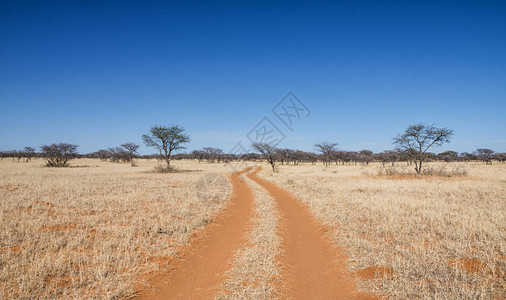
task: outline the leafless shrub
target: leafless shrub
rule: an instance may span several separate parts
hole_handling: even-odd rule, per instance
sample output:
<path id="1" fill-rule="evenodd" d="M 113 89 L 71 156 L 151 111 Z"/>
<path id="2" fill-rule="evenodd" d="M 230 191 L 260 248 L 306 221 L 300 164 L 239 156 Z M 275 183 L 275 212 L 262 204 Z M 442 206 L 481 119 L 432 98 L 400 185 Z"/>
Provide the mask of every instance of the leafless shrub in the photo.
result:
<path id="1" fill-rule="evenodd" d="M 378 175 L 383 175 L 390 176 L 401 175 L 414 174 L 405 167 L 396 166 L 390 165 L 392 166 L 383 166 L 378 169 Z"/>
<path id="2" fill-rule="evenodd" d="M 440 166 L 429 166 L 423 169 L 421 173 L 414 172 L 406 166 L 383 166 L 378 169 L 378 175 L 393 176 L 420 176 L 418 175 L 426 176 L 449 177 L 463 176 L 467 176 L 469 172 L 465 166 L 461 165 L 452 165 L 447 164 Z"/>
<path id="3" fill-rule="evenodd" d="M 179 170 L 178 169 L 172 166 L 170 166 L 156 165 L 154 168 L 154 172 L 157 173 L 175 173 Z"/>
<path id="4" fill-rule="evenodd" d="M 463 176 L 467 176 L 469 172 L 468 173 L 468 169 L 461 165 L 450 166 L 449 168 L 449 165 L 442 165 L 444 166 L 436 167 L 426 167 L 422 172 L 423 175 L 434 176 L 446 177 Z"/>

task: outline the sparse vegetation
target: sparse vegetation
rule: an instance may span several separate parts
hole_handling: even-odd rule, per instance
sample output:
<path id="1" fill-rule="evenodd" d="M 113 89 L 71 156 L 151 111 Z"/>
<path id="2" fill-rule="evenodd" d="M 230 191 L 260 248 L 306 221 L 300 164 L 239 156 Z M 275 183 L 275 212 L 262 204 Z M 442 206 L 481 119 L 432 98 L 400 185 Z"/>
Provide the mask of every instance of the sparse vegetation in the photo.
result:
<path id="1" fill-rule="evenodd" d="M 184 165 L 189 172 L 174 174 L 157 174 L 149 171 L 157 164 L 155 160 L 140 160 L 136 169 L 123 164 L 113 164 L 96 159 L 83 159 L 72 164 L 79 166 L 92 166 L 85 168 L 65 168 L 57 170 L 40 167 L 40 159 L 21 164 L 6 160 L 0 162 L 0 193 L 1 205 L 0 216 L 0 299 L 128 299 L 135 291 L 135 284 L 142 273 L 148 273 L 163 267 L 168 259 L 176 254 L 178 246 L 188 243 L 192 235 L 204 227 L 229 199 L 230 190 L 216 201 L 202 202 L 196 197 L 195 183 L 205 172 L 226 173 L 230 169 L 221 165 L 200 165 L 191 162 Z"/>
<path id="2" fill-rule="evenodd" d="M 367 166 L 340 166 L 338 172 L 322 172 L 321 168 L 308 164 L 301 166 L 280 166 L 280 172 L 273 175 L 265 170 L 260 174 L 265 178 L 275 182 L 291 192 L 306 204 L 317 218 L 330 229 L 329 234 L 337 245 L 346 245 L 349 258 L 347 267 L 358 275 L 360 289 L 382 294 L 388 299 L 501 299 L 504 294 L 506 231 L 506 169 L 503 164 L 493 167 L 474 162 L 463 165 L 469 172 L 469 177 L 415 176 L 412 170 L 410 176 L 375 176 L 375 170 L 382 167 L 380 163 Z M 450 164 L 440 163 L 429 163 L 424 170 L 454 167 Z"/>
<path id="3" fill-rule="evenodd" d="M 416 176 L 414 175 L 431 176 L 449 177 L 458 176 L 467 176 L 469 172 L 465 165 L 461 164 L 443 164 L 441 165 L 425 167 L 420 173 L 413 172 L 412 169 L 407 166 L 383 166 L 378 169 L 378 175 L 399 176 Z"/>
<path id="4" fill-rule="evenodd" d="M 381 299 L 404 300 L 506 300 L 506 25 L 506 0 L 476 1 L 41 1 L 4 0 L 0 2 L 0 292 L 0 300 L 122 300 L 187 299 L 244 300 Z"/>
<path id="5" fill-rule="evenodd" d="M 14 159 L 1 162 L 2 180 L 0 195 L 3 199 L 0 244 L 0 260 L 10 264 L 0 264 L 1 298 L 26 298 L 35 295 L 41 299 L 70 298 L 131 297 L 144 282 L 144 277 L 168 268 L 167 262 L 176 255 L 180 246 L 190 243 L 192 235 L 206 227 L 225 204 L 231 191 L 226 183 L 216 187 L 220 197 L 204 197 L 196 189 L 231 170 L 224 162 L 243 166 L 245 162 L 265 160 L 272 171 L 262 175 L 292 192 L 309 207 L 319 221 L 329 227 L 336 246 L 345 245 L 349 257 L 348 268 L 359 281 L 359 287 L 364 291 L 378 293 L 393 299 L 420 298 L 472 298 L 479 290 L 479 298 L 499 297 L 503 291 L 504 263 L 504 219 L 505 155 L 488 149 L 479 149 L 471 154 L 448 150 L 435 155 L 427 150 L 450 141 L 454 131 L 416 123 L 395 139 L 398 150 L 375 153 L 366 149 L 357 152 L 337 150 L 337 143 L 323 142 L 315 145 L 317 153 L 277 148 L 267 143 L 253 143 L 251 148 L 258 153 L 226 154 L 220 148 L 208 147 L 188 153 L 179 153 L 191 139 L 180 126 L 155 126 L 142 138 L 145 144 L 158 150 L 159 155 L 138 155 L 139 145 L 132 142 L 87 154 L 77 154 L 77 145 L 61 143 L 41 146 L 41 154 L 28 147 L 19 151 L 2 152 L 0 156 Z M 280 256 L 283 251 L 283 241 L 278 231 L 283 221 L 273 200 L 259 185 L 248 179 L 248 185 L 253 186 L 255 211 L 248 233 L 248 243 L 236 249 L 233 263 L 215 298 L 222 299 L 251 299 L 282 298 L 290 293 Z M 73 158 L 83 159 L 71 167 L 89 167 L 58 170 L 41 169 L 36 157 L 44 158 L 48 167 L 66 167 Z M 186 171 L 161 176 L 155 173 L 175 173 L 174 159 Z M 130 169 L 110 162 L 138 164 L 140 168 Z M 156 165 L 156 160 L 165 160 L 166 166 Z M 486 217 L 476 219 L 469 210 Z M 204 170 L 213 171 L 212 175 L 204 175 Z M 503 163 L 491 166 L 493 160 Z"/>
<path id="6" fill-rule="evenodd" d="M 223 206 L 229 196 L 219 197 L 219 201 L 199 201 L 194 185 L 206 171 L 226 174 L 231 170 L 223 164 L 182 161 L 177 164 L 189 172 L 165 175 L 148 172 L 157 163 L 153 160 L 138 160 L 139 168 L 129 169 L 124 165 L 89 159 L 80 160 L 76 165 L 95 167 L 65 169 L 56 171 L 44 168 L 35 160 L 21 164 L 7 160 L 0 162 L 1 175 L 0 196 L 3 200 L 0 242 L 0 260 L 11 262 L 0 267 L 2 298 L 23 298 L 36 292 L 39 299 L 68 298 L 100 298 L 103 294 L 125 299 L 134 292 L 139 275 L 166 268 L 166 261 L 175 255 L 179 246 L 189 243 L 191 235 L 204 227 Z M 471 298 L 478 290 L 482 299 L 501 294 L 504 271 L 504 217 L 505 173 L 504 164 L 487 165 L 480 162 L 462 163 L 428 162 L 419 176 L 406 164 L 383 167 L 383 163 L 330 165 L 324 173 L 320 166 L 308 163 L 279 165 L 280 173 L 262 172 L 263 176 L 283 186 L 308 205 L 315 216 L 323 223 L 334 229 L 330 231 L 337 244 L 345 245 L 350 259 L 347 266 L 358 275 L 360 289 L 382 293 L 391 299 L 408 298 L 415 294 L 422 297 Z M 283 289 L 283 275 L 276 259 L 281 251 L 276 229 L 279 220 L 271 199 L 248 179 L 248 184 L 255 188 L 256 215 L 249 236 L 250 244 L 239 250 L 218 298 L 270 297 Z M 378 170 L 396 170 L 386 177 L 375 175 Z M 388 272 L 388 277 L 373 277 L 375 272 Z M 469 171 L 469 177 L 460 177 Z"/>

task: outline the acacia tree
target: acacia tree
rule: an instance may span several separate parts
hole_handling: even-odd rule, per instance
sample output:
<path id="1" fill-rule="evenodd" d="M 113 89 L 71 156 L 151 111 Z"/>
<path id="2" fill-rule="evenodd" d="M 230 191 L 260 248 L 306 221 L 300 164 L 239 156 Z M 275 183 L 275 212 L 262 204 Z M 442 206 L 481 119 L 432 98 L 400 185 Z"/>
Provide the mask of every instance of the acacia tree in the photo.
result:
<path id="1" fill-rule="evenodd" d="M 35 148 L 28 146 L 29 147 L 25 147 L 23 151 L 25 155 L 25 161 L 27 162 L 31 160 L 35 155 Z"/>
<path id="2" fill-rule="evenodd" d="M 374 154 L 372 151 L 368 150 L 362 150 L 358 152 L 357 158 L 361 163 L 365 163 L 367 165 L 374 160 Z"/>
<path id="3" fill-rule="evenodd" d="M 129 160 L 128 153 L 125 151 L 120 147 L 111 147 L 113 148 L 109 148 L 106 150 L 108 154 L 107 155 L 110 161 L 115 162 L 128 162 Z"/>
<path id="4" fill-rule="evenodd" d="M 210 147 L 205 147 L 201 149 L 205 154 L 209 162 L 214 162 L 216 159 L 219 164 L 223 154 L 224 153 L 222 149 L 218 148 Z"/>
<path id="5" fill-rule="evenodd" d="M 76 157 L 77 151 L 78 146 L 72 144 L 64 143 L 54 144 L 41 146 L 41 151 L 42 155 L 46 160 L 47 166 L 52 167 L 64 167 L 68 165 L 68 161 Z"/>
<path id="6" fill-rule="evenodd" d="M 200 150 L 195 150 L 190 153 L 190 157 L 194 159 L 197 159 L 200 164 L 201 162 L 201 161 L 207 157 L 207 155 L 204 151 Z"/>
<path id="7" fill-rule="evenodd" d="M 156 147 L 159 151 L 160 157 L 165 161 L 167 165 L 167 169 L 170 169 L 170 161 L 172 153 L 179 150 L 185 149 L 184 144 L 190 142 L 190 138 L 188 134 L 185 133 L 185 129 L 182 127 L 177 125 L 165 126 L 160 126 L 156 125 L 151 128 L 149 133 L 142 136 L 144 143 L 149 147 Z"/>
<path id="8" fill-rule="evenodd" d="M 255 150 L 261 154 L 262 158 L 266 160 L 271 166 L 273 172 L 275 172 L 276 165 L 277 159 L 276 148 L 272 144 L 255 142 L 256 143 L 253 143 L 251 147 Z"/>
<path id="9" fill-rule="evenodd" d="M 323 162 L 326 167 L 330 162 L 334 152 L 338 149 L 337 148 L 338 143 L 324 142 L 320 142 L 322 143 L 315 144 L 314 146 L 317 151 L 321 153 L 322 159 Z"/>
<path id="10" fill-rule="evenodd" d="M 399 150 L 403 151 L 409 154 L 415 163 L 415 171 L 419 174 L 421 173 L 423 164 L 427 159 L 429 155 L 427 151 L 433 146 L 440 146 L 445 143 L 449 143 L 454 134 L 453 130 L 446 128 L 438 128 L 433 125 L 427 125 L 423 123 L 419 123 L 408 126 L 403 133 L 397 135 L 394 139 L 393 143 L 397 146 Z"/>
<path id="11" fill-rule="evenodd" d="M 274 150 L 278 158 L 282 165 L 284 165 L 284 163 L 289 161 L 291 155 L 294 150 L 288 149 L 284 149 L 278 148 Z"/>
<path id="12" fill-rule="evenodd" d="M 397 151 L 390 150 L 386 150 L 381 153 L 376 154 L 375 157 L 382 163 L 383 167 L 388 163 L 391 163 L 392 167 L 394 165 L 397 160 L 399 160 L 400 153 Z"/>
<path id="13" fill-rule="evenodd" d="M 131 166 L 133 167 L 134 165 L 133 159 L 134 157 L 137 153 L 137 149 L 141 146 L 137 144 L 132 142 L 128 142 L 130 143 L 125 143 L 121 145 L 126 151 L 128 155 Z"/>
<path id="14" fill-rule="evenodd" d="M 501 163 L 505 163 L 506 159 L 506 153 L 495 153 L 493 156 L 493 158 L 501 162 Z"/>
<path id="15" fill-rule="evenodd" d="M 477 149 L 475 152 L 476 157 L 480 160 L 487 164 L 492 164 L 492 162 L 494 151 L 490 149 L 482 148 L 481 149 Z"/>
<path id="16" fill-rule="evenodd" d="M 458 152 L 449 150 L 438 154 L 437 153 L 437 158 L 445 161 L 446 162 L 456 161 L 459 159 Z"/>

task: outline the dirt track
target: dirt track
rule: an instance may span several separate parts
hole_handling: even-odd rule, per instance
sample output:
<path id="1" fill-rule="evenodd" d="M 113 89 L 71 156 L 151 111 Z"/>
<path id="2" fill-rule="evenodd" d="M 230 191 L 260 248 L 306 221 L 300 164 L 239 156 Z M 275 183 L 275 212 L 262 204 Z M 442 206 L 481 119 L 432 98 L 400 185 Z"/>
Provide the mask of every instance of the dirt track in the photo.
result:
<path id="1" fill-rule="evenodd" d="M 216 291 L 216 287 L 223 281 L 225 271 L 230 268 L 229 263 L 235 250 L 244 243 L 247 230 L 247 225 L 252 210 L 253 196 L 251 189 L 240 177 L 241 172 L 232 174 L 231 179 L 233 190 L 231 202 L 212 224 L 208 225 L 205 233 L 194 241 L 189 249 L 183 251 L 181 260 L 175 260 L 172 264 L 172 269 L 166 276 L 158 277 L 148 282 L 154 289 L 141 293 L 140 299 L 212 299 Z"/>
<path id="2" fill-rule="evenodd" d="M 284 253 L 280 259 L 283 266 L 282 279 L 284 286 L 281 290 L 287 291 L 285 296 L 280 294 L 280 298 L 299 299 L 377 299 L 374 295 L 356 292 L 353 278 L 346 269 L 344 252 L 331 246 L 329 241 L 322 232 L 323 228 L 318 224 L 304 205 L 289 193 L 271 182 L 257 177 L 258 169 L 247 175 L 269 192 L 275 200 L 282 217 L 282 225 L 279 229 L 283 241 Z M 252 216 L 253 196 L 250 188 L 240 177 L 240 173 L 236 173 L 231 176 L 233 188 L 231 203 L 220 215 L 213 224 L 209 225 L 204 234 L 193 243 L 182 255 L 183 259 L 173 262 L 173 269 L 166 275 L 150 282 L 156 292 L 142 292 L 140 299 L 212 299 L 227 270 L 231 268 L 230 263 L 235 250 L 239 248 L 245 241 L 244 237 L 247 232 L 247 223 Z"/>
<path id="3" fill-rule="evenodd" d="M 250 172 L 248 176 L 267 190 L 276 200 L 284 222 L 282 228 L 280 228 L 285 247 L 285 252 L 282 258 L 283 265 L 286 266 L 285 275 L 285 280 L 288 285 L 289 298 L 296 299 L 376 299 L 371 295 L 356 292 L 354 283 L 345 266 L 346 257 L 341 249 L 335 249 L 330 245 L 330 241 L 322 234 L 322 229 L 311 215 L 306 207 L 289 193 L 275 184 L 256 176 L 258 169 L 254 172 Z"/>

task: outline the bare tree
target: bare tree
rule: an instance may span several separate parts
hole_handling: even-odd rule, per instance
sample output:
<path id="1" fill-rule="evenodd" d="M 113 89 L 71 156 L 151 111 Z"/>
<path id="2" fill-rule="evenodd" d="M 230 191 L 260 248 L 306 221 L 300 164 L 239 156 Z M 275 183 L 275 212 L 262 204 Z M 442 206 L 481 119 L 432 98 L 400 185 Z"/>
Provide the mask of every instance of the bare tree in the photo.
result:
<path id="1" fill-rule="evenodd" d="M 17 160 L 19 163 L 24 156 L 24 152 L 22 151 L 16 151 L 17 156 Z"/>
<path id="2" fill-rule="evenodd" d="M 400 153 L 398 152 L 400 151 L 388 150 L 383 151 L 383 152 L 375 154 L 376 159 L 377 159 L 382 162 L 383 168 L 387 163 L 391 163 L 392 167 L 395 163 L 395 162 L 399 160 Z"/>
<path id="3" fill-rule="evenodd" d="M 77 150 L 78 146 L 76 145 L 65 143 L 46 145 L 41 146 L 42 156 L 47 160 L 47 166 L 52 167 L 63 167 L 67 166 L 69 161 L 77 156 Z"/>
<path id="4" fill-rule="evenodd" d="M 128 154 L 129 160 L 132 167 L 134 166 L 133 157 L 137 154 L 137 150 L 141 146 L 137 144 L 132 142 L 128 142 L 121 145 L 126 151 Z"/>
<path id="5" fill-rule="evenodd" d="M 204 147 L 202 150 L 206 155 L 208 161 L 210 162 L 214 162 L 216 159 L 218 163 L 219 163 L 223 154 L 224 153 L 222 149 L 218 148 L 210 147 Z"/>
<path id="6" fill-rule="evenodd" d="M 402 134 L 398 134 L 394 139 L 394 143 L 398 148 L 399 150 L 403 150 L 411 156 L 415 162 L 415 171 L 419 174 L 421 173 L 423 164 L 427 159 L 428 155 L 427 151 L 433 146 L 440 146 L 445 143 L 449 143 L 454 134 L 453 130 L 446 128 L 438 128 L 433 125 L 427 125 L 423 123 L 418 123 L 409 126 Z"/>
<path id="7" fill-rule="evenodd" d="M 97 158 L 102 160 L 105 161 L 109 158 L 110 158 L 111 154 L 110 151 L 102 149 L 101 149 L 97 151 L 89 154 L 87 155 L 91 158 Z"/>
<path id="8" fill-rule="evenodd" d="M 113 162 L 129 162 L 129 159 L 128 154 L 123 148 L 119 147 L 112 147 L 105 150 L 107 151 L 109 160 Z"/>
<path id="9" fill-rule="evenodd" d="M 505 163 L 506 159 L 506 153 L 495 153 L 493 156 L 493 158 L 502 163 Z"/>
<path id="10" fill-rule="evenodd" d="M 450 162 L 459 160 L 459 157 L 458 152 L 449 150 L 438 154 L 437 154 L 436 158 L 442 160 L 443 160 L 446 162 Z"/>
<path id="11" fill-rule="evenodd" d="M 25 162 L 27 162 L 31 160 L 35 155 L 35 148 L 28 146 L 29 147 L 25 147 L 23 151 L 25 155 Z"/>
<path id="12" fill-rule="evenodd" d="M 303 151 L 299 150 L 291 150 L 289 154 L 289 158 L 293 163 L 294 165 L 298 165 L 300 162 L 308 160 L 307 159 L 307 153 Z"/>
<path id="13" fill-rule="evenodd" d="M 197 159 L 199 163 L 207 157 L 207 153 L 201 150 L 195 150 L 190 153 L 190 157 L 194 159 Z"/>
<path id="14" fill-rule="evenodd" d="M 10 150 L 12 151 L 8 151 L 7 157 L 11 157 L 12 161 L 15 161 L 16 156 L 17 158 L 18 152 L 17 150 Z"/>
<path id="15" fill-rule="evenodd" d="M 275 146 L 272 145 L 268 143 L 263 143 L 255 142 L 257 143 L 253 143 L 251 147 L 255 150 L 260 153 L 263 159 L 267 160 L 267 161 L 271 166 L 273 172 L 275 172 L 276 168 L 277 157 L 276 150 Z"/>
<path id="16" fill-rule="evenodd" d="M 482 148 L 481 149 L 477 149 L 475 152 L 476 157 L 480 160 L 487 164 L 492 164 L 492 162 L 494 151 L 490 149 Z"/>
<path id="17" fill-rule="evenodd" d="M 318 159 L 318 155 L 314 153 L 306 153 L 307 159 L 311 164 L 315 165 Z"/>
<path id="18" fill-rule="evenodd" d="M 185 129 L 177 125 L 173 125 L 169 126 L 153 126 L 148 134 L 142 136 L 144 143 L 149 147 L 156 147 L 159 151 L 160 155 L 167 165 L 167 169 L 170 169 L 170 164 L 171 154 L 176 151 L 180 150 L 185 149 L 184 144 L 190 142 L 190 138 L 188 134 L 185 133 Z"/>
<path id="19" fill-rule="evenodd" d="M 261 159 L 261 155 L 260 155 L 256 153 L 245 153 L 238 156 L 238 160 L 239 159 L 243 161 L 255 161 L 259 159 Z"/>
<path id="20" fill-rule="evenodd" d="M 293 154 L 294 150 L 288 149 L 284 149 L 278 148 L 274 150 L 278 158 L 283 166 L 286 161 L 288 165 L 288 163 L 291 158 L 292 154 Z"/>
<path id="21" fill-rule="evenodd" d="M 372 151 L 368 150 L 362 150 L 358 152 L 357 158 L 361 163 L 365 163 L 367 166 L 370 162 L 374 161 L 374 154 Z"/>
<path id="22" fill-rule="evenodd" d="M 331 163 L 329 162 L 331 161 L 333 152 L 337 150 L 337 147 L 338 143 L 324 142 L 322 142 L 318 144 L 313 145 L 318 152 L 321 152 L 322 160 L 325 166 L 326 166 Z"/>

